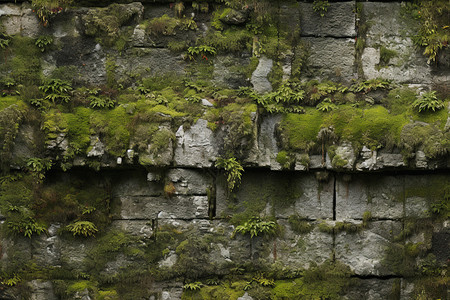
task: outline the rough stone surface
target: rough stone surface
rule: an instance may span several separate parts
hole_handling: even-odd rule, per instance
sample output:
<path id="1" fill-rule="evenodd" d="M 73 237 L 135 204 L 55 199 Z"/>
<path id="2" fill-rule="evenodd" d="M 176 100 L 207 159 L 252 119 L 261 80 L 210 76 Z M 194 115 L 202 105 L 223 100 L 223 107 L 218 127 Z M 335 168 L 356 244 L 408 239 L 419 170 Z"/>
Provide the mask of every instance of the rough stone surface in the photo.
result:
<path id="1" fill-rule="evenodd" d="M 1 23 L 3 26 L 6 33 L 10 35 L 19 34 L 19 33 L 26 36 L 37 38 L 41 32 L 41 28 L 42 28 L 36 15 L 32 10 L 29 4 L 25 3 L 21 6 L 10 4 L 6 4 L 0 5 L 0 13 Z"/>
<path id="2" fill-rule="evenodd" d="M 58 299 L 55 295 L 53 290 L 53 286 L 51 282 L 49 281 L 35 280 L 33 280 L 28 284 L 31 290 L 31 295 L 30 299 L 33 300 L 54 300 Z"/>
<path id="3" fill-rule="evenodd" d="M 255 91 L 259 93 L 263 93 L 272 91 L 272 86 L 267 77 L 272 68 L 273 64 L 272 60 L 263 56 L 259 59 L 259 63 L 257 67 L 253 73 L 251 78 L 251 82 Z"/>
<path id="4" fill-rule="evenodd" d="M 314 11 L 312 3 L 300 3 L 300 21 L 301 35 L 304 36 L 337 37 L 352 37 L 356 36 L 355 17 L 355 3 L 351 1 L 348 2 L 332 3 L 331 2 L 324 17 L 321 17 L 319 13 Z"/>
<path id="5" fill-rule="evenodd" d="M 212 178 L 202 171 L 197 170 L 183 169 L 170 169 L 167 175 L 168 179 L 174 183 L 176 195 L 206 195 L 208 189 L 212 182 Z"/>
<path id="6" fill-rule="evenodd" d="M 380 218 L 398 219 L 403 217 L 403 204 L 402 193 L 404 185 L 404 177 L 385 176 L 381 177 L 359 175 L 348 178 L 344 178 L 338 177 L 336 185 L 337 192 L 336 207 L 336 215 L 338 220 L 355 219 L 361 219 L 364 211 L 370 211 L 373 217 Z"/>
<path id="7" fill-rule="evenodd" d="M 182 196 L 175 196 L 171 198 L 159 197 L 135 197 L 125 196 L 120 199 L 121 203 L 121 211 L 120 215 L 122 219 L 147 219 L 147 220 L 156 218 L 160 213 L 164 213 L 164 216 L 170 218 L 190 219 L 197 218 L 208 218 L 208 198 L 205 196 L 190 196 L 186 197 Z"/>
<path id="8" fill-rule="evenodd" d="M 401 7 L 401 3 L 386 3 L 364 2 L 362 11 L 363 19 L 371 24 L 368 29 L 365 49 L 362 56 L 362 63 L 364 74 L 368 79 L 379 78 L 391 79 L 403 83 L 430 83 L 431 75 L 431 68 L 427 64 L 427 60 L 416 47 L 410 38 L 416 34 L 417 23 L 409 18 L 403 18 L 400 13 Z M 380 50 L 381 46 L 394 51 L 398 54 L 390 60 L 386 66 L 380 65 Z"/>
<path id="9" fill-rule="evenodd" d="M 177 143 L 174 155 L 174 162 L 176 166 L 199 167 L 210 167 L 213 163 L 218 155 L 218 150 L 215 145 L 216 145 L 213 132 L 207 127 L 207 121 L 203 119 L 199 119 L 195 124 L 185 131 L 182 125 L 176 133 Z"/>
<path id="10" fill-rule="evenodd" d="M 248 12 L 244 10 L 240 11 L 241 10 L 230 9 L 228 13 L 223 16 L 221 16 L 220 21 L 226 24 L 233 25 L 238 25 L 242 24 L 246 22 L 248 18 Z"/>
<path id="11" fill-rule="evenodd" d="M 371 222 L 370 227 L 358 233 L 349 233 L 343 232 L 336 235 L 335 249 L 336 259 L 348 265 L 356 274 L 365 276 L 370 275 L 375 275 L 379 276 L 395 274 L 388 264 L 384 263 L 387 248 L 393 240 L 396 234 L 400 233 L 402 226 L 400 222 L 390 221 L 383 221 L 379 222 Z"/>
<path id="12" fill-rule="evenodd" d="M 241 184 L 236 194 L 237 204 L 237 210 L 241 211 L 246 209 L 259 210 L 254 213 L 259 213 L 261 217 L 268 216 L 272 214 L 279 218 L 286 218 L 292 215 L 298 215 L 309 219 L 332 218 L 333 183 L 331 180 L 320 184 L 321 188 L 319 192 L 319 184 L 312 174 L 289 174 L 273 171 L 249 171 L 244 173 Z M 233 213 L 228 210 L 227 206 L 230 201 L 226 199 L 226 194 L 225 189 L 218 180 L 217 199 L 217 216 L 226 215 Z"/>
<path id="13" fill-rule="evenodd" d="M 354 39 L 313 38 L 309 37 L 302 38 L 310 48 L 310 55 L 307 61 L 307 71 L 305 74 L 306 79 L 327 79 L 340 82 L 350 82 L 352 78 L 356 78 L 354 71 L 354 60 L 355 54 L 354 43 L 355 43 Z"/>
<path id="14" fill-rule="evenodd" d="M 284 219 L 278 223 L 285 226 L 285 235 L 283 239 L 276 239 L 276 245 L 277 261 L 283 265 L 293 269 L 298 268 L 309 268 L 313 263 L 320 264 L 329 259 L 332 253 L 333 247 L 332 235 L 321 232 L 316 226 L 311 232 L 303 234 L 299 234 L 292 231 L 291 226 Z M 310 224 L 313 226 L 316 224 L 312 223 Z"/>

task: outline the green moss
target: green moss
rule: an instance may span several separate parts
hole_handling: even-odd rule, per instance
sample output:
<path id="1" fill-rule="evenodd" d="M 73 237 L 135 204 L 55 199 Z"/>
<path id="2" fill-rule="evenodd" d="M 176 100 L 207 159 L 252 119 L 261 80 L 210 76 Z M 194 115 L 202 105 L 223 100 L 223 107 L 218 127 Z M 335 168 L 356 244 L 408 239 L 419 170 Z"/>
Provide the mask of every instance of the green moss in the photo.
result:
<path id="1" fill-rule="evenodd" d="M 41 77 L 41 60 L 40 62 L 41 53 L 39 49 L 35 44 L 33 39 L 17 35 L 12 38 L 10 49 L 13 54 L 12 59 L 5 64 L 5 67 L 11 69 L 11 77 L 18 83 L 30 85 L 31 84 L 40 85 Z"/>
<path id="2" fill-rule="evenodd" d="M 219 53 L 239 52 L 246 51 L 250 51 L 252 48 L 252 44 L 253 36 L 250 32 L 245 29 L 241 29 L 236 27 L 228 29 L 222 32 L 218 31 L 210 31 L 204 38 L 199 41 L 199 44 L 204 44 L 216 48 Z"/>
<path id="3" fill-rule="evenodd" d="M 313 227 L 309 222 L 297 215 L 291 215 L 290 217 L 289 215 L 288 221 L 293 231 L 299 234 L 306 234 L 312 231 Z"/>
<path id="4" fill-rule="evenodd" d="M 133 16 L 136 12 L 129 9 L 125 9 L 122 5 L 116 3 L 104 8 L 93 8 L 83 15 L 85 26 L 84 30 L 86 35 L 96 37 L 99 42 L 103 45 L 109 47 L 116 45 L 119 51 L 122 51 L 125 45 L 117 46 L 122 44 L 121 40 L 125 41 L 128 39 L 124 36 L 125 32 L 121 27 L 131 20 Z M 128 34 L 133 33 L 129 29 Z"/>
<path id="5" fill-rule="evenodd" d="M 280 151 L 277 155 L 276 160 L 282 167 L 284 169 L 290 169 L 292 166 L 294 162 L 295 158 L 291 156 L 288 152 L 284 151 Z"/>
<path id="6" fill-rule="evenodd" d="M 90 143 L 90 129 L 89 122 L 92 111 L 87 108 L 79 107 L 74 110 L 74 113 L 64 114 L 64 117 L 67 124 L 68 134 L 70 145 L 72 149 L 74 154 L 81 154 L 86 150 Z"/>
<path id="7" fill-rule="evenodd" d="M 399 55 L 398 54 L 396 51 L 385 48 L 387 47 L 381 46 L 380 49 L 380 60 L 378 64 L 376 66 L 378 70 L 384 67 L 387 67 L 391 59 Z"/>
<path id="8" fill-rule="evenodd" d="M 90 118 L 92 133 L 100 134 L 104 134 L 105 138 L 106 149 L 109 154 L 116 156 L 124 156 L 126 151 L 128 148 L 131 135 L 130 128 L 131 117 L 122 105 L 111 110 L 104 112 L 95 111 Z"/>
<path id="9" fill-rule="evenodd" d="M 92 291 L 91 292 L 96 290 L 96 284 L 90 281 L 86 280 L 81 280 L 83 281 L 77 281 L 69 285 L 67 289 L 67 293 L 71 295 L 72 295 L 77 292 L 82 292 L 87 289 L 88 291 Z"/>
<path id="10" fill-rule="evenodd" d="M 98 238 L 98 241 L 93 249 L 89 251 L 88 255 L 84 263 L 87 269 L 94 274 L 98 276 L 100 272 L 102 272 L 107 263 L 114 260 L 119 253 L 125 253 L 131 249 L 131 244 L 136 241 L 136 238 L 125 233 L 120 231 L 115 230 L 111 230 L 104 235 Z"/>
<path id="11" fill-rule="evenodd" d="M 317 140 L 317 135 L 321 127 L 323 114 L 315 109 L 311 108 L 305 108 L 305 114 L 286 114 L 280 124 L 283 146 L 283 148 L 288 149 L 307 152 L 312 149 Z"/>
<path id="12" fill-rule="evenodd" d="M 244 287 L 247 282 L 243 281 L 227 282 L 223 282 L 219 285 L 203 285 L 201 289 L 197 292 L 191 293 L 193 292 L 184 291 L 182 298 L 183 299 L 223 299 L 235 300 L 245 294 Z"/>
<path id="13" fill-rule="evenodd" d="M 352 280 L 350 279 L 351 273 L 350 268 L 338 262 L 327 261 L 321 265 L 312 267 L 304 272 L 304 277 L 291 280 L 280 280 L 275 282 L 275 286 L 271 292 L 271 299 L 340 299 L 342 295 L 351 284 Z"/>
<path id="14" fill-rule="evenodd" d="M 20 100 L 20 98 L 16 96 L 8 96 L 4 97 L 1 97 L 0 100 L 0 111 L 1 111 L 6 108 L 12 106 L 10 105 L 17 104 Z"/>

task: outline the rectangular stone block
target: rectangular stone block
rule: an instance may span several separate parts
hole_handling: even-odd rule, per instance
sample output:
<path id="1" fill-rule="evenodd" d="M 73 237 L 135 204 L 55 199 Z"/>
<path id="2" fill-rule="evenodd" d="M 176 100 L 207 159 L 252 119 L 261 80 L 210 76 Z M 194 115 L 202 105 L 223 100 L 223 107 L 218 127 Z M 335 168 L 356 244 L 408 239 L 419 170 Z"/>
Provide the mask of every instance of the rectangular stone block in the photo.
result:
<path id="1" fill-rule="evenodd" d="M 380 221 L 376 222 L 371 222 L 368 228 L 356 233 L 341 232 L 336 235 L 335 244 L 335 251 L 336 259 L 349 266 L 356 274 L 365 276 L 370 275 L 382 276 L 395 274 L 395 270 L 388 264 L 386 258 L 388 254 L 387 250 L 394 241 L 394 237 L 398 235 L 402 228 L 402 223 L 398 221 Z"/>
<path id="2" fill-rule="evenodd" d="M 319 12 L 314 11 L 313 7 L 313 3 L 300 3 L 300 20 L 301 36 L 342 37 L 352 37 L 356 36 L 355 15 L 355 2 L 351 2 L 329 3 L 327 10 L 322 18 Z"/>
<path id="3" fill-rule="evenodd" d="M 309 48 L 310 55 L 307 61 L 307 72 L 301 75 L 306 79 L 318 79 L 323 80 L 327 79 L 333 81 L 349 83 L 351 79 L 357 77 L 354 73 L 354 66 L 355 50 L 354 46 L 355 40 L 352 38 L 345 39 L 325 38 L 318 38 L 306 37 L 302 39 Z"/>
<path id="4" fill-rule="evenodd" d="M 159 197 L 124 196 L 120 198 L 121 206 L 120 219 L 139 219 L 150 220 L 156 218 L 157 216 L 162 218 L 185 219 L 204 218 L 208 218 L 208 198 L 205 196 L 176 196 L 171 198 Z"/>
<path id="5" fill-rule="evenodd" d="M 346 175 L 346 177 L 338 177 L 336 185 L 336 220 L 362 219 L 364 212 L 371 212 L 372 217 L 376 218 L 391 219 L 399 219 L 403 217 L 403 177 L 368 175 L 360 175 L 354 176 Z"/>
<path id="6" fill-rule="evenodd" d="M 241 186 L 236 190 L 235 200 L 231 199 L 226 199 L 226 182 L 224 178 L 218 179 L 217 197 L 216 201 L 217 211 L 216 215 L 219 217 L 231 216 L 235 214 L 243 213 L 247 216 L 274 216 L 278 218 L 287 218 L 292 215 L 298 215 L 305 218 L 312 219 L 321 219 L 332 218 L 333 214 L 333 180 L 319 183 L 313 174 L 306 174 L 302 172 L 282 172 L 262 170 L 248 170 L 243 174 Z"/>

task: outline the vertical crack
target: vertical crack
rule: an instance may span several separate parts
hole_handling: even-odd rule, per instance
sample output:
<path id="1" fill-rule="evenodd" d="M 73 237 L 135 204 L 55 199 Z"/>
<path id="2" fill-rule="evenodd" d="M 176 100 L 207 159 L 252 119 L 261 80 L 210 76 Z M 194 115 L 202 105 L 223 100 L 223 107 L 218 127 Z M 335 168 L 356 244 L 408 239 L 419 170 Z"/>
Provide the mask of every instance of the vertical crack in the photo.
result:
<path id="1" fill-rule="evenodd" d="M 210 219 L 213 219 L 216 215 L 216 179 L 217 178 L 213 177 L 213 181 L 211 185 L 209 186 L 207 190 L 208 202 L 208 215 Z"/>
<path id="2" fill-rule="evenodd" d="M 334 182 L 333 183 L 333 221 L 337 220 L 336 219 L 336 201 L 337 197 L 336 184 L 336 175 L 333 175 Z"/>

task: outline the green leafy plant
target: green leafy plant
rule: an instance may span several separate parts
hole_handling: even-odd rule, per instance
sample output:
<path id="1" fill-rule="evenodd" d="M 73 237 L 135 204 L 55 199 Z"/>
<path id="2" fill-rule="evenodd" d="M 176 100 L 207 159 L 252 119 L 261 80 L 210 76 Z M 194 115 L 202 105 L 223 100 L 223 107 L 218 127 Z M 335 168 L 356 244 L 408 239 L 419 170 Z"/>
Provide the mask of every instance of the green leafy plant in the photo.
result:
<path id="1" fill-rule="evenodd" d="M 357 93 L 363 92 L 361 93 L 367 93 L 373 90 L 382 89 L 388 89 L 392 87 L 391 80 L 390 80 L 378 78 L 374 78 L 376 79 L 365 80 L 367 81 L 358 82 L 352 85 L 349 89 L 349 91 Z"/>
<path id="2" fill-rule="evenodd" d="M 38 180 L 43 180 L 45 177 L 45 172 L 51 169 L 52 163 L 52 161 L 48 159 L 33 158 L 29 158 L 27 161 L 26 165 L 29 170 L 37 176 Z"/>
<path id="3" fill-rule="evenodd" d="M 418 4 L 410 4 L 406 6 L 407 13 L 412 17 L 420 21 L 420 26 L 417 35 L 413 37 L 413 42 L 420 47 L 424 47 L 424 52 L 422 53 L 428 57 L 428 63 L 433 62 L 437 62 L 438 55 L 443 49 L 448 48 L 449 34 L 450 28 L 448 25 L 448 16 L 450 12 L 448 1 L 444 0 L 434 0 L 430 1 L 419 1 Z"/>
<path id="4" fill-rule="evenodd" d="M 47 231 L 45 226 L 43 224 L 37 223 L 37 221 L 33 218 L 29 216 L 28 217 L 24 217 L 19 219 L 19 220 L 10 221 L 7 223 L 8 229 L 10 229 L 12 233 L 25 236 L 26 237 L 31 238 L 33 234 L 35 234 L 39 235 L 42 233 Z"/>
<path id="5" fill-rule="evenodd" d="M 183 286 L 184 291 L 185 290 L 194 291 L 200 290 L 202 286 L 202 283 L 200 282 L 191 282 L 193 283 L 188 283 Z"/>
<path id="6" fill-rule="evenodd" d="M 36 40 L 35 44 L 39 49 L 40 47 L 41 52 L 45 52 L 45 51 L 48 47 L 53 41 L 53 38 L 50 36 L 41 36 Z"/>
<path id="7" fill-rule="evenodd" d="M 318 13 L 319 13 L 321 17 L 324 17 L 330 5 L 328 2 L 328 0 L 314 0 L 313 5 L 313 10 Z"/>
<path id="8" fill-rule="evenodd" d="M 2 38 L 0 38 L 0 48 L 2 49 L 6 49 L 9 45 L 10 39 Z"/>
<path id="9" fill-rule="evenodd" d="M 326 98 L 320 103 L 315 107 L 320 111 L 324 112 L 328 112 L 337 108 L 337 105 L 333 104 L 330 98 Z"/>
<path id="10" fill-rule="evenodd" d="M 20 276 L 17 274 L 13 274 L 13 276 L 9 278 L 2 279 L 1 284 L 11 287 L 17 285 L 22 280 Z"/>
<path id="11" fill-rule="evenodd" d="M 186 57 L 190 60 L 193 60 L 199 57 L 204 60 L 208 60 L 208 56 L 212 56 L 216 55 L 217 52 L 215 47 L 210 46 L 206 45 L 199 45 L 201 46 L 190 47 L 188 48 Z"/>
<path id="12" fill-rule="evenodd" d="M 47 27 L 51 18 L 56 15 L 62 12 L 64 8 L 70 5 L 74 0 L 55 0 L 51 1 L 45 0 L 32 0 L 33 13 L 34 11 L 44 27 Z"/>
<path id="13" fill-rule="evenodd" d="M 261 97 L 256 98 L 257 103 L 264 108 L 267 112 L 272 113 L 303 113 L 304 111 L 303 107 L 299 105 L 303 100 L 305 96 L 305 91 L 301 87 L 300 83 L 290 82 L 284 82 L 276 91 L 268 93 Z"/>
<path id="14" fill-rule="evenodd" d="M 227 177 L 227 181 L 228 189 L 231 192 L 237 187 L 239 186 L 241 180 L 242 172 L 244 172 L 244 169 L 240 163 L 234 157 L 228 158 L 224 158 L 218 157 L 215 165 L 216 167 L 224 169 Z"/>
<path id="15" fill-rule="evenodd" d="M 422 94 L 419 98 L 414 101 L 412 105 L 414 108 L 418 109 L 419 112 L 426 111 L 434 111 L 442 109 L 444 105 L 443 101 L 439 100 L 436 95 L 436 91 L 429 91 L 431 92 L 426 92 Z"/>
<path id="16" fill-rule="evenodd" d="M 95 109 L 112 108 L 115 106 L 115 101 L 111 99 L 108 97 L 100 97 L 92 95 L 88 97 L 90 107 Z"/>
<path id="17" fill-rule="evenodd" d="M 45 94 L 45 99 L 50 101 L 54 103 L 59 102 L 64 103 L 68 103 L 70 100 L 70 93 L 72 89 L 71 83 L 68 81 L 57 79 L 51 79 L 46 82 L 41 86 L 39 86 L 39 90 Z"/>
<path id="18" fill-rule="evenodd" d="M 246 222 L 242 225 L 237 226 L 234 232 L 233 231 L 233 236 L 237 233 L 243 234 L 244 235 L 249 234 L 251 238 L 262 235 L 272 235 L 276 232 L 277 224 L 273 221 L 264 221 L 262 220 L 258 217 L 252 217 L 251 219 Z"/>
<path id="19" fill-rule="evenodd" d="M 66 228 L 69 231 L 75 236 L 83 236 L 85 237 L 94 236 L 96 232 L 98 232 L 96 225 L 89 221 L 77 221 L 77 222 L 67 225 Z"/>

